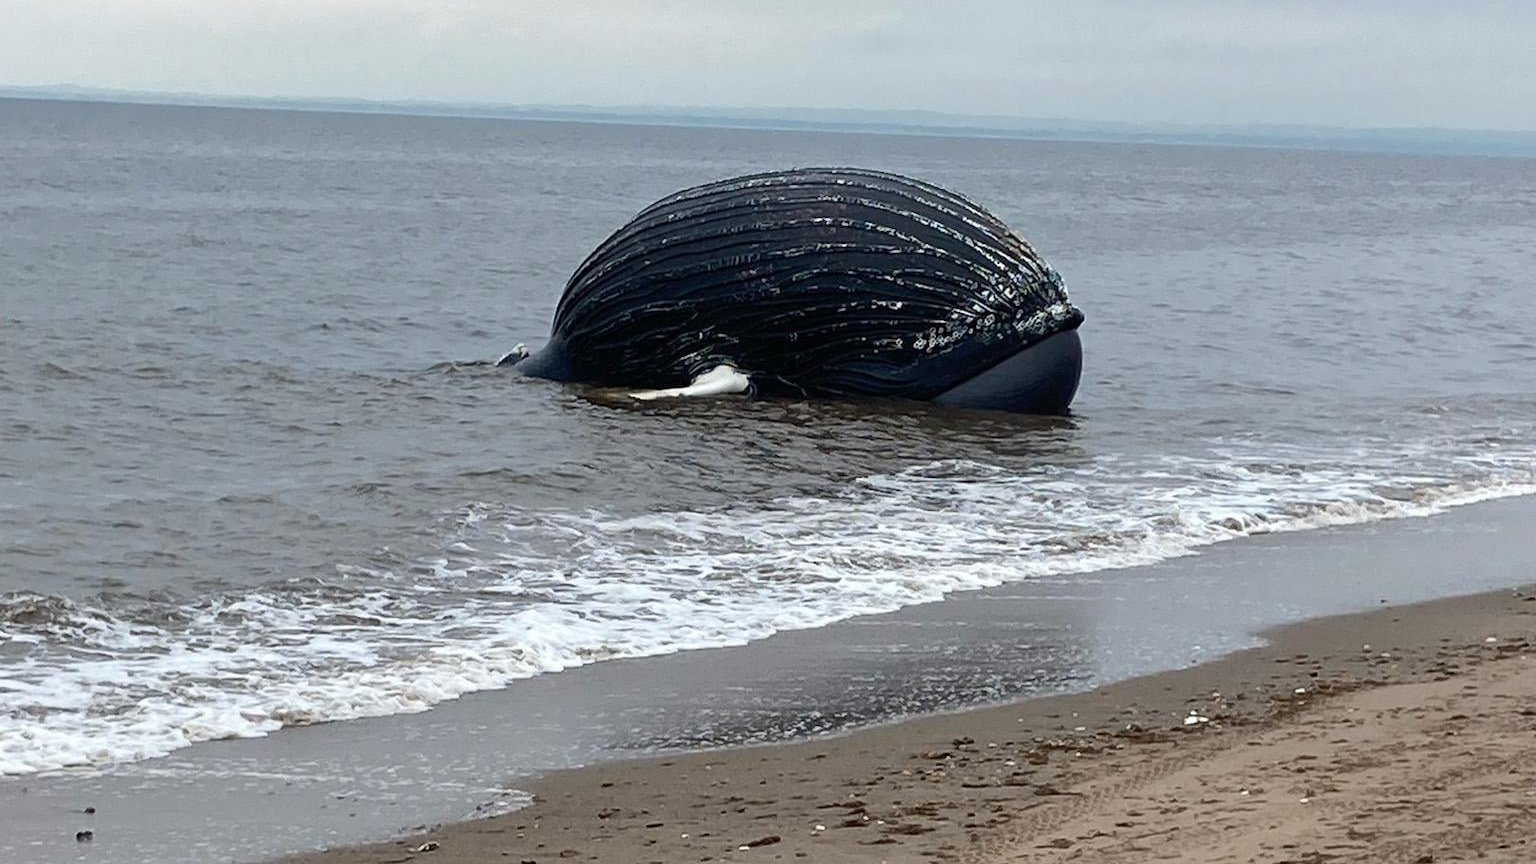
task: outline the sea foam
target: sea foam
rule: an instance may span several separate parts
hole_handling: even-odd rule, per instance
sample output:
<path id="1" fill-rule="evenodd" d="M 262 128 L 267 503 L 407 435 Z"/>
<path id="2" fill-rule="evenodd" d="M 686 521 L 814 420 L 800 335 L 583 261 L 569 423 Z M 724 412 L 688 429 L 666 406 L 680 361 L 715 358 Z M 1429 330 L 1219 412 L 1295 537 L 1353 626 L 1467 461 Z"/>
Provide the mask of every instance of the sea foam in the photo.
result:
<path id="1" fill-rule="evenodd" d="M 495 502 L 469 503 L 453 520 L 437 554 L 399 572 L 342 561 L 329 579 L 286 582 L 255 591 L 186 600 L 173 609 L 107 609 L 40 595 L 11 595 L 0 604 L 0 774 L 20 774 L 151 758 L 203 741 L 268 734 L 285 726 L 420 711 L 465 694 L 599 661 L 749 643 L 773 634 L 940 600 L 948 594 L 1026 579 L 1140 565 L 1187 555 L 1213 543 L 1250 535 L 1430 515 L 1458 505 L 1536 491 L 1529 455 L 1488 448 L 1440 458 L 1427 446 L 1414 452 L 1317 454 L 1236 448 L 1202 457 L 1172 456 L 1131 464 L 1110 457 L 1022 472 L 974 461 L 940 460 L 856 480 L 830 495 L 788 497 L 710 512 L 679 510 L 620 517 L 596 510 L 542 512 Z"/>

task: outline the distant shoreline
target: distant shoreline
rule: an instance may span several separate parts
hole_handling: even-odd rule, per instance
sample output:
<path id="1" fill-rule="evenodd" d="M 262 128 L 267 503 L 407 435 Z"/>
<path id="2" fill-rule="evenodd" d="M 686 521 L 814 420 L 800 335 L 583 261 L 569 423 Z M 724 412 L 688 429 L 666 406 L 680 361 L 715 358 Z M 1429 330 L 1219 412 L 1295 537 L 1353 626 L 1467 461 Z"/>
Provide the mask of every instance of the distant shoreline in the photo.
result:
<path id="1" fill-rule="evenodd" d="M 0 101 L 13 100 L 309 112 L 661 126 L 1071 142 L 1238 147 L 1467 156 L 1536 158 L 1536 132 L 1486 130 L 1361 128 L 1290 125 L 1215 125 L 1139 124 L 1048 118 L 1044 119 L 956 115 L 919 111 L 837 111 L 822 109 L 741 109 L 678 107 L 535 106 L 349 99 L 297 99 L 64 88 L 0 86 Z"/>

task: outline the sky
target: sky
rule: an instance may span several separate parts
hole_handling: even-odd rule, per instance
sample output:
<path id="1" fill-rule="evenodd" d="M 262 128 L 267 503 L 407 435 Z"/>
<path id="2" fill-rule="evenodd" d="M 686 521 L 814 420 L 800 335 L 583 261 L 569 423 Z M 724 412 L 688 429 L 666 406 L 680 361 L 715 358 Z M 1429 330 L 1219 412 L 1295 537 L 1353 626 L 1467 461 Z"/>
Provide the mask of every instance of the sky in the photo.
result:
<path id="1" fill-rule="evenodd" d="M 1536 2 L 1478 0 L 879 0 L 0 0 L 0 84 L 82 86 L 254 96 L 547 104 L 923 109 L 956 113 L 1167 123 L 1283 123 L 1536 130 Z"/>

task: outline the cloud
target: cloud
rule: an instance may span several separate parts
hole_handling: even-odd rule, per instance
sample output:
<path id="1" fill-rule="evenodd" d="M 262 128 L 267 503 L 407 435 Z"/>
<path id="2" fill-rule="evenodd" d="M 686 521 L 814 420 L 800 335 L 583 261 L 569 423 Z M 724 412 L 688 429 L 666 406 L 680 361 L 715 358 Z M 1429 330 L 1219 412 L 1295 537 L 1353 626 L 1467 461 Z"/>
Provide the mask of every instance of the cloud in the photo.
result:
<path id="1" fill-rule="evenodd" d="M 1130 0 L 917 2 L 908 0 L 314 0 L 8 0 L 7 26 L 0 30 L 0 81 L 272 95 L 553 103 L 919 108 L 955 112 L 1183 122 L 1315 122 L 1357 125 L 1446 125 L 1536 129 L 1536 7 L 1500 2 L 1170 0 L 1143 3 Z"/>

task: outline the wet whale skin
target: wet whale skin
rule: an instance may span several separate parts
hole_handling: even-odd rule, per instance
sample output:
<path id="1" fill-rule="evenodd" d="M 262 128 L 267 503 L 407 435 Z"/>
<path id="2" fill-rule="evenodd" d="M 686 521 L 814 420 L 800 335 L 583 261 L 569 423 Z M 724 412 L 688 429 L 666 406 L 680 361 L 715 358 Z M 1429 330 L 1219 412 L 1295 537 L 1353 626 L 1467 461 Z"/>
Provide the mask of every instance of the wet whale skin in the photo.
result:
<path id="1" fill-rule="evenodd" d="M 593 251 L 571 276 L 557 308 L 548 344 L 516 365 L 525 375 L 637 388 L 676 388 L 723 364 L 743 372 L 757 395 L 908 398 L 955 405 L 1029 411 L 1064 411 L 1076 391 L 1082 352 L 1075 332 L 1084 317 L 1069 301 L 1061 278 L 1028 243 L 995 216 L 959 195 L 922 181 L 884 172 L 836 168 L 791 170 L 739 177 L 683 190 L 650 205 Z"/>

